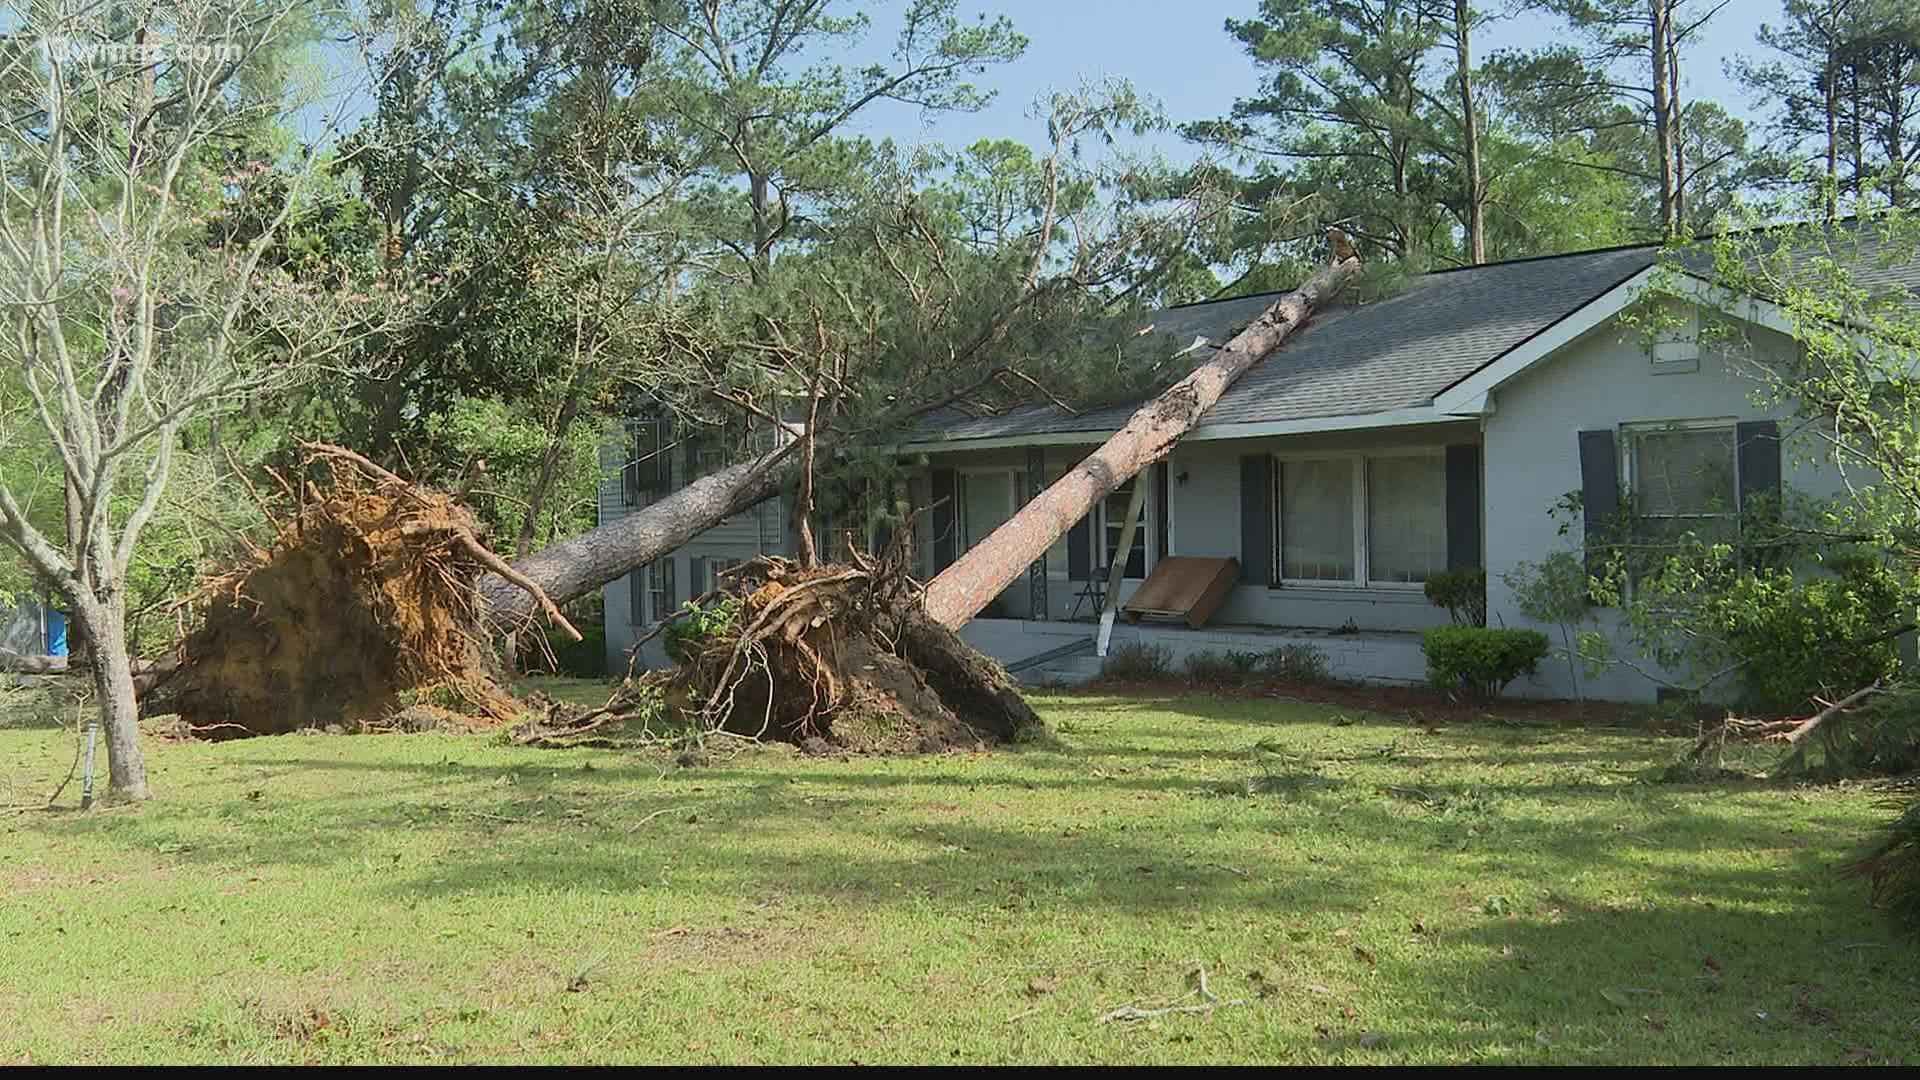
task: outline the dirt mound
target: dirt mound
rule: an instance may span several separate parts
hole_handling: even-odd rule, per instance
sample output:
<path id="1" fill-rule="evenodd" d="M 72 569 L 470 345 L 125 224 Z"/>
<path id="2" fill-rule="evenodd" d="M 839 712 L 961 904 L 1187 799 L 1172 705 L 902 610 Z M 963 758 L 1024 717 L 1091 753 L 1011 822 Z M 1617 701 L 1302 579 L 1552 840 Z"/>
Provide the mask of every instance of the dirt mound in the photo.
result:
<path id="1" fill-rule="evenodd" d="M 294 509 L 269 548 L 254 550 L 248 563 L 213 580 L 204 624 L 184 641 L 165 706 L 205 738 L 239 737 L 337 726 L 349 730 L 396 726 L 395 718 L 420 707 L 497 722 L 515 720 L 521 709 L 498 679 L 476 601 L 475 584 L 498 560 L 478 544 L 479 521 L 453 498 L 405 483 L 343 450 L 312 448 L 329 475 L 324 486 L 303 480 L 301 493 L 285 488 Z"/>

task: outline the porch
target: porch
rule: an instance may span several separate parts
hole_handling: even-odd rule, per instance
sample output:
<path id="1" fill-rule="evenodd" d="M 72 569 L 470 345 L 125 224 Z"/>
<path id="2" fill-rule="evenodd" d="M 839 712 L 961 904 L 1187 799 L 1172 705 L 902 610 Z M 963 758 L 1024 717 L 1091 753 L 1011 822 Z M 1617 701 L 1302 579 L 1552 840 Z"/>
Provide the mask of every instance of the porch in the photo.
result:
<path id="1" fill-rule="evenodd" d="M 1146 622 L 1132 624 L 1121 618 L 1113 628 L 1110 649 L 1134 643 L 1166 648 L 1177 671 L 1194 652 L 1263 652 L 1293 644 L 1313 646 L 1324 655 L 1334 678 L 1373 683 L 1408 684 L 1425 681 L 1425 661 L 1418 632 L 1373 630 L 1354 632 L 1312 627 L 1272 627 L 1226 624 L 1190 629 L 1182 625 Z M 960 630 L 963 640 L 1012 668 L 1021 680 L 1030 683 L 1082 683 L 1100 674 L 1102 659 L 1093 654 L 1097 623 L 976 617 Z"/>

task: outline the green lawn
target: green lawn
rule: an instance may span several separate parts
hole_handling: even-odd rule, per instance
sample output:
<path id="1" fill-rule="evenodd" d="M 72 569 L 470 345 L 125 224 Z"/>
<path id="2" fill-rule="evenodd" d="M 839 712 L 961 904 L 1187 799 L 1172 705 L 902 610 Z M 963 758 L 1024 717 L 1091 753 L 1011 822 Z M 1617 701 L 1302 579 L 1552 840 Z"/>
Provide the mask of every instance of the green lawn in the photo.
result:
<path id="1" fill-rule="evenodd" d="M 303 1061 L 996 1062 L 1920 1062 L 1920 965 L 1834 870 L 1882 813 L 1864 789 L 1670 786 L 1647 781 L 1684 743 L 1621 730 L 1566 731 L 1492 724 L 1436 730 L 1289 701 L 1087 695 L 1038 698 L 1060 742 L 987 754 L 847 761 L 763 750 L 683 771 L 663 757 L 509 748 L 483 736 L 288 737 L 150 748 L 156 803 L 92 813 L 9 812 L 0 817 L 0 1062 Z M 22 804 L 65 772 L 72 745 L 56 729 L 0 729 L 0 802 Z M 1198 968 L 1222 1003 L 1217 1010 L 1102 1023 L 1111 1010 L 1183 1004 Z"/>

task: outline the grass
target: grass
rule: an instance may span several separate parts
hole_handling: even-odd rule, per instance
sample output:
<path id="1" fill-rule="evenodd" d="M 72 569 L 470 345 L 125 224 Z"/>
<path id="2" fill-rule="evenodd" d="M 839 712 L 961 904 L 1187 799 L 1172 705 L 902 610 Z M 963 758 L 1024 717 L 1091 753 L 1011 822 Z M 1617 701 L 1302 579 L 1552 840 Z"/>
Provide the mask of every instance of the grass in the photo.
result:
<path id="1" fill-rule="evenodd" d="M 0 815 L 0 1062 L 1300 1062 L 1793 1063 L 1920 1060 L 1920 968 L 1835 868 L 1883 816 L 1863 789 L 1659 785 L 1648 781 L 1685 743 L 1631 732 L 1486 725 L 1432 729 L 1303 702 L 1087 695 L 1038 698 L 1060 742 L 987 754 L 847 761 L 763 750 L 683 771 L 662 757 L 517 749 L 480 735 L 301 736 L 150 748 L 156 803 L 84 814 L 33 810 Z M 55 728 L 0 728 L 0 803 L 27 803 L 66 772 L 72 743 Z M 1190 977 L 1204 967 L 1218 1010 L 1101 1023 L 1112 1010 L 1192 1002 Z"/>

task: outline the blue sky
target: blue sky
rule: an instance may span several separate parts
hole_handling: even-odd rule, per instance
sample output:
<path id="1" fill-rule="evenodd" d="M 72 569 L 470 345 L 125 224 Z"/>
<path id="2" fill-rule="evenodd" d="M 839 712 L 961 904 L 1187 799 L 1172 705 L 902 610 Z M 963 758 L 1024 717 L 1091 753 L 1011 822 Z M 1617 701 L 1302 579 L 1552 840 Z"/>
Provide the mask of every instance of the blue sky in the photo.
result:
<path id="1" fill-rule="evenodd" d="M 1055 89 L 1070 89 L 1085 80 L 1117 75 L 1129 79 L 1137 89 L 1160 100 L 1174 123 L 1224 115 L 1234 99 L 1256 90 L 1259 77 L 1251 61 L 1223 28 L 1227 17 L 1248 18 L 1258 10 L 1257 0 L 1217 3 L 1158 0 L 1037 0 L 1029 4 L 962 5 L 973 13 L 1006 14 L 1031 41 L 1022 59 L 992 71 L 984 82 L 1000 91 L 990 108 L 977 114 L 924 117 L 917 110 L 897 105 L 876 109 L 861 118 L 860 131 L 912 143 L 926 141 L 962 145 L 984 137 L 1006 137 L 1037 144 L 1045 139 L 1044 123 L 1027 115 L 1035 99 Z M 1683 95 L 1718 100 L 1740 116 L 1753 114 L 1736 85 L 1723 74 L 1723 59 L 1734 52 L 1758 52 L 1752 37 L 1761 21 L 1778 20 L 1779 0 L 1731 0 L 1683 63 Z M 1538 15 L 1491 20 L 1476 50 L 1483 54 L 1501 48 L 1545 45 L 1559 28 Z M 876 25 L 863 51 L 878 59 L 891 42 L 889 5 L 867 4 Z M 1154 143 L 1169 154 L 1181 154 L 1179 139 L 1171 135 Z M 1500 11 L 1512 0 L 1482 0 L 1485 10 Z"/>

